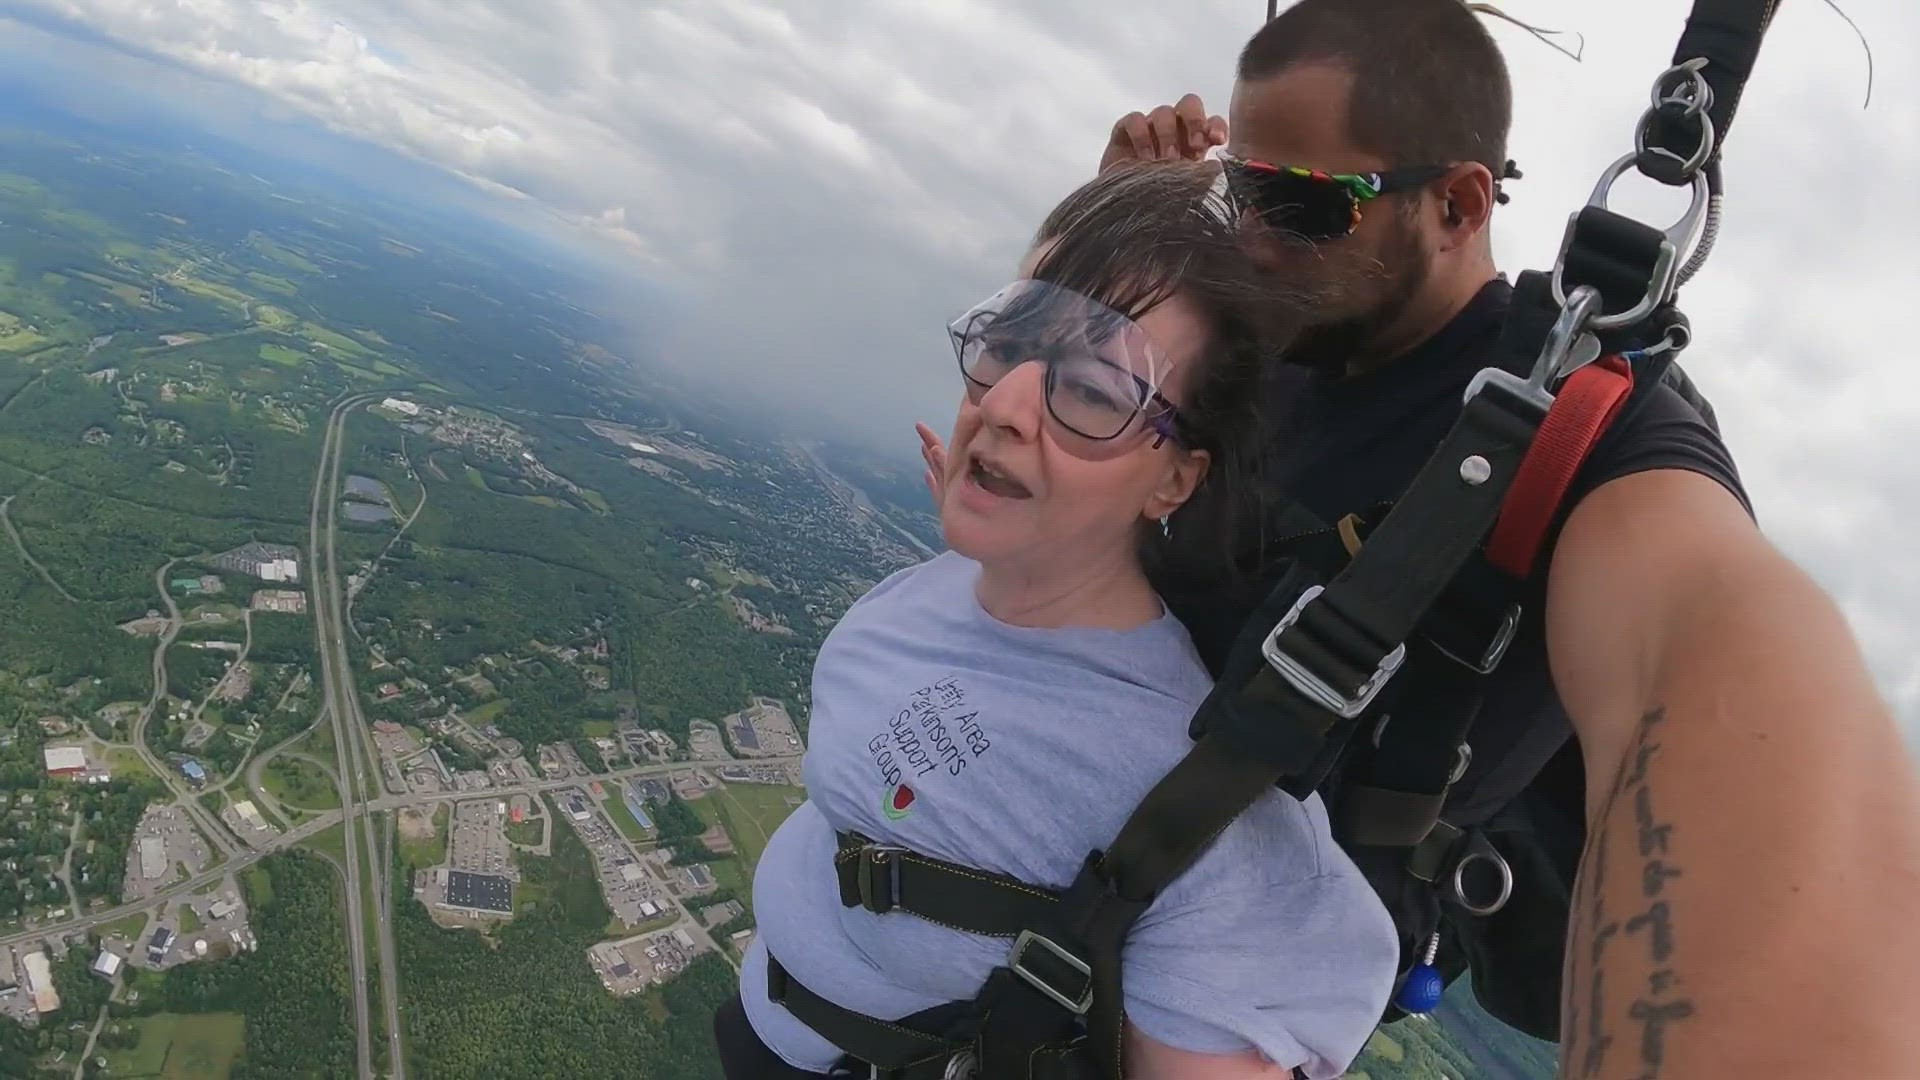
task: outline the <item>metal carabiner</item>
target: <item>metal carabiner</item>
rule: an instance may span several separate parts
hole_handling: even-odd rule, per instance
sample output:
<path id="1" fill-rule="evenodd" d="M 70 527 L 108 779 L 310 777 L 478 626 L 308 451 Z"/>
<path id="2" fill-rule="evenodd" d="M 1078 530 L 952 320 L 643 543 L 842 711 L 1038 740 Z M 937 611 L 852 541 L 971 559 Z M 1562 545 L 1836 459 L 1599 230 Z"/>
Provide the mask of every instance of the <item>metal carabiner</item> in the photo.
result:
<path id="1" fill-rule="evenodd" d="M 1611 315 L 1595 314 L 1586 325 L 1586 329 L 1607 330 L 1639 322 L 1670 300 L 1675 289 L 1681 249 L 1689 246 L 1706 213 L 1710 199 L 1709 182 L 1704 172 L 1695 172 L 1691 178 L 1691 203 L 1682 217 L 1665 230 L 1646 292 L 1631 309 Z M 1611 189 L 1620 177 L 1635 166 L 1637 155 L 1628 154 L 1615 161 L 1603 174 L 1590 195 L 1587 206 L 1610 210 L 1608 203 Z M 1570 216 L 1552 275 L 1552 295 L 1564 307 L 1569 302 L 1564 283 L 1565 259 L 1576 233 L 1579 216 L 1577 212 Z"/>
<path id="2" fill-rule="evenodd" d="M 1652 103 L 1637 122 L 1634 135 L 1636 155 L 1644 155 L 1650 151 L 1676 162 L 1679 178 L 1692 178 L 1712 156 L 1718 136 L 1709 113 L 1714 101 L 1713 89 L 1701 73 L 1708 61 L 1704 58 L 1697 58 L 1671 67 L 1655 80 L 1650 96 Z M 1649 145 L 1648 140 L 1659 116 L 1670 105 L 1680 106 L 1682 118 L 1696 121 L 1699 137 L 1695 149 L 1685 158 L 1668 149 Z M 1668 90 L 1669 81 L 1677 75 L 1682 80 Z"/>
<path id="3" fill-rule="evenodd" d="M 1558 273 L 1556 269 L 1555 290 L 1561 309 L 1525 382 L 1505 369 L 1494 367 L 1481 370 L 1470 380 L 1462 399 L 1469 402 L 1488 384 L 1497 384 L 1510 393 L 1544 411 L 1551 409 L 1559 382 L 1567 375 L 1598 358 L 1601 348 L 1597 337 L 1584 331 L 1598 316 L 1601 297 L 1595 287 L 1583 285 L 1575 288 L 1570 297 L 1558 297 Z"/>

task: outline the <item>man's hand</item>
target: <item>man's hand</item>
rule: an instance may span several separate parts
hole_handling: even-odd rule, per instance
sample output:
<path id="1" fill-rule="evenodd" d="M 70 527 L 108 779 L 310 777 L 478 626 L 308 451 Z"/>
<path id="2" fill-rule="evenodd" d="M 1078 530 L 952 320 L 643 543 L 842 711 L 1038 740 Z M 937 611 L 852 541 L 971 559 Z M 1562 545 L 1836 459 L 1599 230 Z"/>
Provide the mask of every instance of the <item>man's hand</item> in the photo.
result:
<path id="1" fill-rule="evenodd" d="M 1119 162 L 1160 160 L 1201 160 L 1212 146 L 1226 144 L 1229 126 L 1223 117 L 1207 115 L 1203 102 L 1197 95 L 1187 94 L 1174 105 L 1161 105 L 1148 113 L 1132 112 L 1116 121 L 1100 164 L 1101 173 Z"/>
<path id="2" fill-rule="evenodd" d="M 915 428 L 922 442 L 922 455 L 927 467 L 923 478 L 937 510 L 942 501 L 947 461 L 946 450 L 940 437 L 924 423 L 916 423 Z"/>
<path id="3" fill-rule="evenodd" d="M 1576 729 L 1588 772 L 1588 841 L 1574 889 L 1562 999 L 1562 1076 L 1593 1080 L 1821 1075 L 1909 1076 L 1920 1055 L 1920 1029 L 1885 1012 L 1909 993 L 1920 940 L 1912 899 L 1920 884 L 1920 787 L 1887 705 L 1879 698 L 1841 611 L 1811 579 L 1769 544 L 1736 500 L 1713 480 L 1682 470 L 1655 470 L 1610 481 L 1578 504 L 1559 541 L 1549 572 L 1547 638 L 1554 681 Z"/>

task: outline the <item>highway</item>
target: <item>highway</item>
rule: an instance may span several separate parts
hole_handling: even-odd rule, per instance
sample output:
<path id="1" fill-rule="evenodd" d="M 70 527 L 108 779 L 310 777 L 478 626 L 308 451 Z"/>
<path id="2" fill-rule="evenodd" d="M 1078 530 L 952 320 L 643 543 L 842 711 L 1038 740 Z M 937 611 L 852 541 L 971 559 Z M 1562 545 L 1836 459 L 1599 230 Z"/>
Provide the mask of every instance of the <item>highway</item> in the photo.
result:
<path id="1" fill-rule="evenodd" d="M 336 526 L 333 512 L 346 419 L 354 407 L 367 399 L 363 396 L 341 400 L 329 416 L 312 494 L 308 567 L 320 665 L 324 707 L 331 721 L 338 765 L 337 773 L 343 820 L 345 914 L 356 1033 L 356 1053 L 360 1080 L 375 1080 L 371 1048 L 371 1013 L 368 999 L 361 853 L 354 818 L 366 819 L 358 782 L 364 769 L 354 750 L 357 745 L 350 732 L 357 716 L 356 695 L 340 623 L 337 578 L 331 574 Z"/>

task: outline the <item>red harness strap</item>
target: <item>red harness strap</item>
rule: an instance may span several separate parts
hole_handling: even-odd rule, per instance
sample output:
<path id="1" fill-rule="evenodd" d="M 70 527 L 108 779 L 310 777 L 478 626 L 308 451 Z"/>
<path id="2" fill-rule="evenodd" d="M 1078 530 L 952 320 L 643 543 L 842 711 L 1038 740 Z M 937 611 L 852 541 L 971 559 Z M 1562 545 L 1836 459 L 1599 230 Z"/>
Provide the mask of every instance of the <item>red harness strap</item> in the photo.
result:
<path id="1" fill-rule="evenodd" d="M 1577 471 L 1629 396 L 1634 382 L 1630 365 L 1618 356 L 1608 356 L 1578 370 L 1563 384 L 1513 480 L 1485 550 L 1490 563 L 1522 580 L 1531 575 L 1550 525 Z"/>

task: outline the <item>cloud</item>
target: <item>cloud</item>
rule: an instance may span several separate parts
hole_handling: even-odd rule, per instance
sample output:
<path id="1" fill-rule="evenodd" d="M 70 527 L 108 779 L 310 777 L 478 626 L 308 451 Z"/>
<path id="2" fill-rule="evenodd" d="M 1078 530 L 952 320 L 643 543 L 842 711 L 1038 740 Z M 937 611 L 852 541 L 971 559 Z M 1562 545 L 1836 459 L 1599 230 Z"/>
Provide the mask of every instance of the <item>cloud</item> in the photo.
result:
<path id="1" fill-rule="evenodd" d="M 1089 174 L 1113 118 L 1194 90 L 1224 112 L 1234 52 L 1261 17 L 1255 0 L 1170 0 L 1123 9 L 1089 0 L 799 0 L 778 4 L 732 0 L 0 0 L 0 18 L 11 11 L 254 90 L 333 129 L 436 165 L 510 204 L 540 206 L 579 242 L 668 273 L 686 311 L 648 348 L 785 409 L 797 425 L 866 433 L 910 451 L 914 418 L 945 424 L 958 390 L 940 330 L 946 317 L 1001 282 L 1049 205 Z M 1920 457 L 1920 379 L 1907 312 L 1920 289 L 1920 208 L 1906 194 L 1920 168 L 1919 9 L 1903 0 L 1849 0 L 1848 9 L 1879 45 L 1873 109 L 1861 110 L 1866 71 L 1850 29 L 1822 4 L 1782 5 L 1727 150 L 1728 220 L 1716 254 L 1684 299 L 1698 334 L 1687 367 L 1716 404 L 1769 531 L 1838 595 L 1912 730 L 1920 734 L 1920 520 L 1910 468 Z M 1571 9 L 1545 0 L 1509 0 L 1513 15 L 1586 34 L 1585 62 L 1575 64 L 1506 23 L 1489 23 L 1506 48 L 1518 89 L 1514 153 L 1527 173 L 1496 221 L 1496 252 L 1509 271 L 1545 263 L 1601 168 L 1625 149 L 1652 76 L 1665 67 L 1687 6 L 1674 0 L 1621 0 Z M 1674 211 L 1672 193 L 1627 181 L 1614 205 L 1655 216 Z"/>

